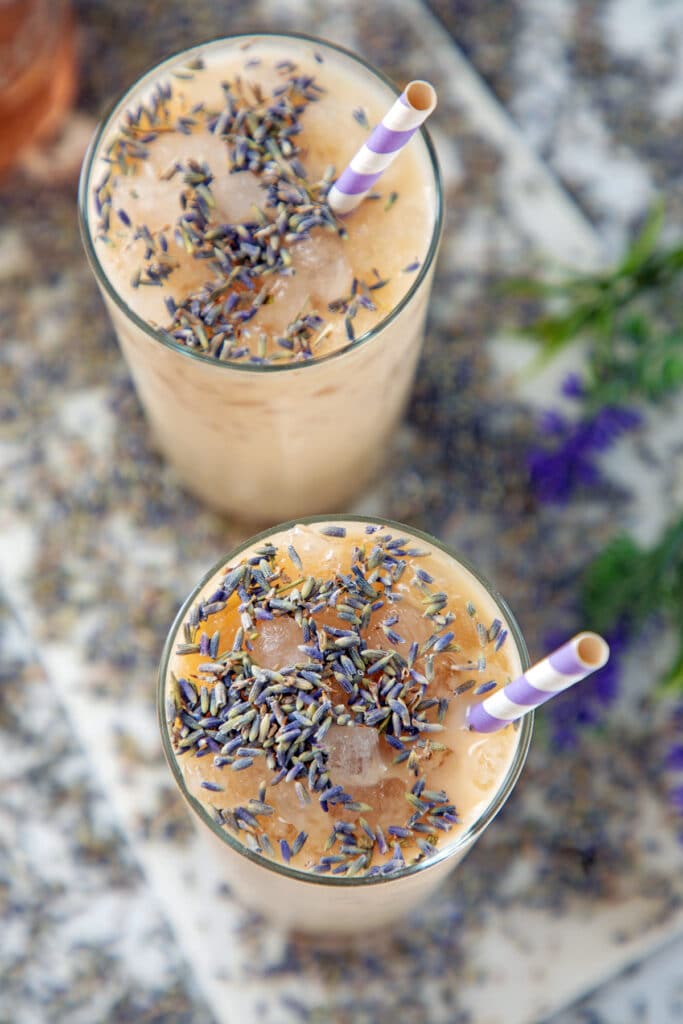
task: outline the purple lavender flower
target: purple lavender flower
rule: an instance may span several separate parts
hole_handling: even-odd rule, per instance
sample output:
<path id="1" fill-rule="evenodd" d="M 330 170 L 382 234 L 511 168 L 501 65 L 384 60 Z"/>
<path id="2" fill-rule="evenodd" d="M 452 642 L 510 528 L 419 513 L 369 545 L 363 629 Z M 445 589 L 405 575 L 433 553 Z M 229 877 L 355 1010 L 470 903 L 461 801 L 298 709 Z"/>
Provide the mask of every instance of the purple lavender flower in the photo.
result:
<path id="1" fill-rule="evenodd" d="M 539 418 L 539 428 L 544 435 L 551 436 L 564 436 L 569 428 L 569 424 L 565 417 L 555 410 L 550 409 L 542 411 Z"/>
<path id="2" fill-rule="evenodd" d="M 541 502 L 566 504 L 577 487 L 592 485 L 600 480 L 600 473 L 595 461 L 595 455 L 608 449 L 620 435 L 640 424 L 642 418 L 636 411 L 616 406 L 606 406 L 590 417 L 574 422 L 567 421 L 558 413 L 552 410 L 544 412 L 539 421 L 539 429 L 549 443 L 542 443 L 531 448 L 527 454 L 527 462 L 533 489 Z"/>
<path id="3" fill-rule="evenodd" d="M 683 816 L 683 784 L 679 784 L 671 789 L 669 793 L 670 802 L 677 814 Z"/>
<path id="4" fill-rule="evenodd" d="M 610 447 L 623 433 L 640 425 L 642 418 L 638 412 L 624 407 L 614 406 L 604 406 L 595 416 L 593 420 L 588 422 L 587 445 L 595 451 L 603 451 Z"/>
<path id="5" fill-rule="evenodd" d="M 683 818 L 683 784 L 682 780 L 683 766 L 683 701 L 672 708 L 671 718 L 675 727 L 679 733 L 679 737 L 669 748 L 664 764 L 665 771 L 674 775 L 675 783 L 669 791 L 669 799 L 673 809 L 679 818 Z M 683 829 L 678 834 L 679 841 L 683 846 Z"/>
<path id="6" fill-rule="evenodd" d="M 583 380 L 579 374 L 575 372 L 571 372 L 565 378 L 561 387 L 561 392 L 565 397 L 579 399 L 584 397 L 585 393 L 585 388 Z"/>
<path id="7" fill-rule="evenodd" d="M 673 772 L 683 771 L 683 743 L 675 743 L 668 751 L 666 759 L 666 769 Z"/>
<path id="8" fill-rule="evenodd" d="M 558 450 L 552 451 L 539 447 L 531 449 L 526 457 L 531 479 L 532 487 L 540 501 L 551 504 L 566 504 L 579 483 L 588 484 L 595 483 L 599 475 L 593 464 L 570 446 L 562 445 Z"/>

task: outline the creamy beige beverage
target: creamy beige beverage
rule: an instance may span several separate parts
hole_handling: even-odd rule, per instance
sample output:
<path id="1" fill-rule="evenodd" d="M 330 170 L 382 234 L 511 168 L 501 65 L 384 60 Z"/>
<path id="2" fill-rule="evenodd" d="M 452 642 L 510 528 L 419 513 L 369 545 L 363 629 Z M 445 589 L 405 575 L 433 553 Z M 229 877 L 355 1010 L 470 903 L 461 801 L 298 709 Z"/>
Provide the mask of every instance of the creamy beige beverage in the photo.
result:
<path id="1" fill-rule="evenodd" d="M 330 186 L 396 97 L 389 86 L 361 61 L 326 44 L 300 37 L 260 36 L 223 40 L 182 54 L 151 72 L 123 98 L 96 138 L 82 175 L 80 202 L 85 244 L 158 444 L 178 470 L 186 485 L 209 503 L 247 519 L 268 519 L 330 508 L 343 502 L 376 473 L 407 397 L 420 347 L 441 216 L 438 171 L 426 137 L 418 132 L 354 214 L 339 219 L 326 201 Z"/>
<path id="2" fill-rule="evenodd" d="M 480 736 L 465 725 L 466 708 L 521 674 L 526 663 L 524 646 L 508 612 L 476 575 L 433 542 L 398 525 L 345 518 L 297 524 L 260 537 L 211 574 L 183 610 L 169 639 L 161 680 L 166 750 L 182 788 L 234 861 L 243 898 L 295 926 L 315 926 L 315 914 L 332 899 L 339 929 L 353 929 L 359 903 L 347 886 L 394 882 L 404 887 L 388 901 L 382 887 L 364 889 L 364 908 L 377 923 L 403 911 L 457 862 L 500 805 L 521 766 L 529 736 L 530 724 Z M 302 878 L 319 884 L 293 900 L 292 892 L 262 898 L 283 871 L 289 887 Z M 348 888 L 341 893 L 327 884 L 344 881 Z M 252 875 L 259 864 L 264 878 Z"/>

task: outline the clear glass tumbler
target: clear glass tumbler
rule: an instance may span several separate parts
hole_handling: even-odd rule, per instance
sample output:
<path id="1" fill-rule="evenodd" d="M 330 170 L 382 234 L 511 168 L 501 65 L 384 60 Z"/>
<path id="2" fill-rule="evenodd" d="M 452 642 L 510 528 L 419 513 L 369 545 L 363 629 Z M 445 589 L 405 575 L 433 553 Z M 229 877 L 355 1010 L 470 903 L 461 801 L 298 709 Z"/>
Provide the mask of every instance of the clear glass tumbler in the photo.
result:
<path id="1" fill-rule="evenodd" d="M 504 599 L 478 571 L 436 539 L 413 528 L 379 518 L 344 515 L 331 517 L 309 517 L 280 525 L 247 540 L 210 569 L 187 598 L 169 632 L 162 655 L 158 686 L 158 711 L 164 751 L 178 788 L 193 814 L 196 825 L 214 847 L 231 885 L 242 902 L 278 924 L 305 932 L 346 935 L 385 925 L 419 906 L 455 867 L 456 867 L 503 806 L 520 776 L 529 748 L 533 726 L 533 712 L 516 723 L 516 744 L 511 762 L 497 789 L 489 794 L 487 805 L 470 825 L 434 853 L 390 875 L 359 875 L 349 877 L 315 874 L 255 853 L 212 818 L 212 814 L 190 791 L 173 748 L 167 720 L 167 698 L 169 694 L 170 665 L 176 645 L 184 639 L 184 623 L 198 598 L 206 600 L 226 566 L 235 564 L 241 553 L 296 525 L 310 526 L 323 522 L 373 524 L 436 550 L 455 574 L 468 579 L 507 628 L 515 650 L 515 663 L 524 671 L 530 664 L 522 633 Z"/>
<path id="2" fill-rule="evenodd" d="M 432 192 L 431 238 L 427 254 L 402 300 L 376 325 L 343 348 L 314 360 L 263 365 L 207 359 L 151 326 L 131 309 L 108 277 L 95 240 L 97 219 L 92 201 L 93 183 L 101 173 L 101 155 L 121 115 L 161 76 L 216 48 L 241 47 L 254 38 L 280 41 L 293 56 L 313 43 L 327 61 L 338 61 L 385 93 L 388 108 L 398 92 L 381 74 L 354 55 L 322 41 L 292 35 L 235 37 L 198 47 L 171 58 L 146 74 L 118 101 L 96 133 L 84 163 L 80 182 L 79 209 L 84 245 L 157 445 L 188 490 L 212 507 L 247 522 L 263 523 L 342 508 L 383 471 L 394 431 L 409 396 L 422 344 L 435 260 L 442 227 L 442 189 L 435 151 L 424 129 L 416 136 L 427 180 L 421 183 Z"/>

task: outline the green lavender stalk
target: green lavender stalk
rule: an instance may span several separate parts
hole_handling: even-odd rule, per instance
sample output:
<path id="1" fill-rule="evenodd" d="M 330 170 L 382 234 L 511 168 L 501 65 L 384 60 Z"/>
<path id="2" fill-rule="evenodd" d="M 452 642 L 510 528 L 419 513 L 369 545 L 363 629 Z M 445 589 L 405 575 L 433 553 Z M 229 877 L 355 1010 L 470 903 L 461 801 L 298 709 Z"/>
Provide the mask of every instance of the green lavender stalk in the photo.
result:
<path id="1" fill-rule="evenodd" d="M 658 616 L 678 634 L 678 649 L 673 662 L 662 680 L 663 684 L 683 691 L 683 515 L 669 526 L 658 542 L 649 548 L 643 548 L 627 535 L 618 535 L 589 565 L 584 576 L 581 597 L 582 610 L 586 620 L 595 630 L 609 632 L 619 625 L 625 628 L 627 635 L 633 635 L 653 616 Z"/>
<path id="2" fill-rule="evenodd" d="M 584 379 L 584 402 L 589 412 L 606 405 L 624 404 L 630 401 L 656 402 L 683 386 L 683 305 L 681 301 L 681 286 L 683 282 L 683 245 L 661 246 L 659 242 L 663 221 L 663 208 L 657 206 L 617 267 L 603 272 L 571 276 L 555 285 L 527 279 L 512 281 L 510 286 L 516 294 L 559 305 L 560 312 L 541 316 L 525 333 L 540 344 L 542 359 L 547 360 L 578 339 L 587 343 L 587 360 Z"/>
<path id="3" fill-rule="evenodd" d="M 605 406 L 624 406 L 631 402 L 658 403 L 683 387 L 683 244 L 661 245 L 664 209 L 657 205 L 617 266 L 604 272 L 572 276 L 556 285 L 530 280 L 512 282 L 514 292 L 558 306 L 559 312 L 540 316 L 527 333 L 539 343 L 542 360 L 550 358 L 579 339 L 587 346 L 586 366 L 582 376 L 582 403 L 587 416 Z M 678 651 L 662 682 L 683 692 L 683 513 L 651 548 L 643 548 L 627 535 L 618 535 L 586 568 L 581 595 L 583 618 L 599 631 L 609 632 L 621 626 L 631 636 L 655 616 L 679 633 Z"/>

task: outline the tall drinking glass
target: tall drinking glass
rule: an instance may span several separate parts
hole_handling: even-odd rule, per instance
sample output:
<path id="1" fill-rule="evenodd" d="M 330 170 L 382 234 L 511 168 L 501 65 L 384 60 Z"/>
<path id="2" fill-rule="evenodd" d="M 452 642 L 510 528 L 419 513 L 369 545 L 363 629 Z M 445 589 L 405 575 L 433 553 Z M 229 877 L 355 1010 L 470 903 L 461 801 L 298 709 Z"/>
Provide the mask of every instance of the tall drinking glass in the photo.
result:
<path id="1" fill-rule="evenodd" d="M 184 485 L 207 504 L 245 521 L 266 522 L 343 507 L 381 473 L 412 384 L 422 344 L 435 260 L 442 227 L 442 191 L 436 156 L 428 135 L 421 129 L 386 174 L 396 174 L 402 186 L 378 202 L 368 199 L 349 219 L 348 258 L 355 274 L 355 259 L 377 251 L 373 289 L 381 284 L 383 257 L 390 253 L 397 269 L 385 292 L 367 291 L 380 305 L 379 318 L 369 328 L 353 332 L 330 351 L 323 346 L 308 360 L 255 361 L 209 357 L 200 349 L 187 347 L 145 313 L 145 303 L 158 301 L 159 288 L 129 287 L 137 264 L 120 253 L 114 268 L 111 245 L 98 238 L 98 184 L 109 169 L 106 158 L 125 118 L 160 83 L 174 81 L 200 59 L 212 75 L 244 53 L 272 54 L 282 64 L 301 66 L 312 62 L 329 97 L 344 99 L 344 125 L 333 111 L 315 124 L 338 174 L 350 155 L 347 137 L 353 131 L 365 133 L 350 117 L 356 96 L 381 116 L 393 103 L 398 92 L 384 76 L 355 55 L 328 43 L 295 35 L 258 35 L 221 39 L 170 58 L 143 76 L 116 104 L 95 135 L 82 170 L 78 208 L 85 248 L 158 448 L 174 467 Z M 322 259 L 308 268 L 312 291 L 335 270 Z M 374 225 L 380 207 L 386 207 L 386 234 L 379 237 Z M 419 198 L 418 212 L 405 219 L 406 197 Z M 396 301 L 382 312 L 380 297 L 395 288 Z M 338 293 L 351 287 L 351 278 L 338 280 Z M 226 189 L 239 182 L 225 170 Z M 423 234 L 422 251 L 416 254 L 417 235 Z M 114 209 L 110 218 L 124 231 Z"/>
<path id="2" fill-rule="evenodd" d="M 520 675 L 530 665 L 524 639 L 507 604 L 482 575 L 433 537 L 388 520 L 337 515 L 330 520 L 315 516 L 276 527 L 247 541 L 210 569 L 186 600 L 170 630 L 161 660 L 157 701 L 164 750 L 174 778 L 198 825 L 214 846 L 239 900 L 281 924 L 304 931 L 347 934 L 382 926 L 419 905 L 461 861 L 504 804 L 519 778 L 531 740 L 533 714 L 495 734 L 472 734 L 464 724 L 467 707 L 492 688 Z"/>

